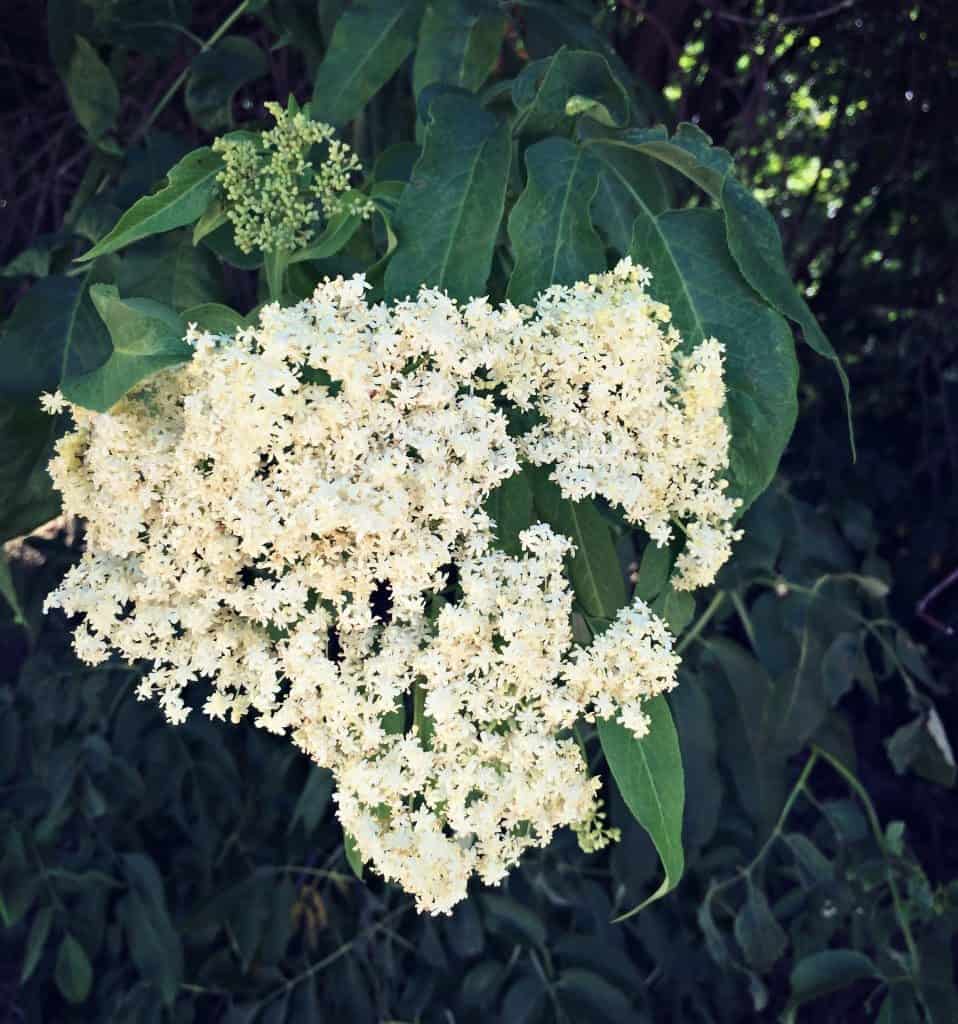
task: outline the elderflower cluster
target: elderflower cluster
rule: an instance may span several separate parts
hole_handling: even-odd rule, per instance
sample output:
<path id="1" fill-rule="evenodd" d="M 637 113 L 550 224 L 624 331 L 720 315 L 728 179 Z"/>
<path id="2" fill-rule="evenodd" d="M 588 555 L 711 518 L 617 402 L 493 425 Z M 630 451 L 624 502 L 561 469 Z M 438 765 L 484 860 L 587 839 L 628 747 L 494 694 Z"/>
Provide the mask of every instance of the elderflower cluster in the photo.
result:
<path id="1" fill-rule="evenodd" d="M 521 440 L 521 455 L 532 464 L 553 466 L 552 476 L 565 497 L 575 501 L 600 495 L 619 507 L 660 546 L 671 542 L 675 523 L 687 538 L 676 564 L 673 582 L 677 588 L 692 589 L 710 583 L 729 556 L 736 533 L 730 525 L 739 502 L 726 494 L 730 436 L 724 417 L 723 346 L 712 337 L 687 353 L 671 320 L 670 308 L 647 294 L 648 272 L 625 259 L 610 273 L 594 276 L 571 287 L 554 286 L 544 291 L 524 317 L 521 331 L 490 325 L 485 345 L 492 350 L 491 376 L 521 409 L 534 409 L 540 420 Z"/>
<path id="2" fill-rule="evenodd" d="M 349 175 L 361 169 L 358 158 L 348 145 L 336 139 L 331 125 L 310 119 L 307 112 L 285 110 L 274 101 L 264 104 L 276 122 L 274 127 L 257 137 L 220 137 L 213 142 L 212 149 L 223 156 L 224 168 L 216 177 L 224 193 L 226 214 L 233 226 L 236 244 L 241 251 L 292 251 L 310 244 L 317 221 L 348 211 L 367 218 L 373 210 L 370 201 L 349 193 Z M 316 168 L 308 158 L 311 146 L 326 144 L 325 158 Z"/>
<path id="3" fill-rule="evenodd" d="M 579 719 L 614 718 L 640 738 L 650 726 L 642 704 L 675 685 L 678 662 L 666 624 L 637 599 L 585 648 L 573 642 L 571 592 L 564 569 L 573 545 L 541 522 L 521 532 L 519 557 L 496 548 L 496 525 L 485 511 L 489 495 L 527 461 L 554 463 L 553 476 L 571 498 L 600 492 L 666 541 L 669 517 L 681 520 L 689 539 L 677 566 L 686 583 L 715 569 L 715 549 L 731 537 L 719 474 L 727 464 L 728 435 L 721 420 L 721 348 L 713 341 L 682 355 L 664 309 L 647 297 L 640 271 L 625 263 L 614 273 L 568 289 L 549 289 L 534 308 L 455 302 L 433 289 L 391 307 L 366 302 L 364 278 L 323 282 L 304 303 L 262 308 L 258 325 L 225 337 L 189 329 L 194 359 L 147 379 L 106 414 L 68 405 L 76 427 L 59 441 L 49 469 L 67 510 L 87 518 L 87 550 L 46 604 L 84 617 L 73 639 L 79 657 L 94 664 L 115 652 L 154 663 L 136 693 L 157 700 L 173 723 L 187 717 L 192 687 L 205 690 L 204 712 L 236 722 L 251 712 L 260 727 L 285 735 L 336 777 L 338 816 L 365 861 L 415 895 L 419 909 L 443 913 L 464 897 L 471 875 L 496 884 L 529 846 L 546 845 L 558 827 L 572 826 L 588 850 L 614 839 L 572 729 Z M 539 414 L 539 423 L 517 437 L 502 406 L 504 397 Z M 66 405 L 58 394 L 43 401 L 51 413 Z"/>

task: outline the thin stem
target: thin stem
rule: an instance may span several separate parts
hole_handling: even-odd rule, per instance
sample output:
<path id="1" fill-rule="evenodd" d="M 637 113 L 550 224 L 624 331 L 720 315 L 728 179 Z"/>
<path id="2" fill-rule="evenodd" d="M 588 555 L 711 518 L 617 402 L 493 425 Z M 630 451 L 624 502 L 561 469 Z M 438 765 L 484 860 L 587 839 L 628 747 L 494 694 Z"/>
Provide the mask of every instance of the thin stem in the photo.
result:
<path id="1" fill-rule="evenodd" d="M 696 640 L 711 619 L 719 609 L 723 603 L 726 595 L 726 591 L 718 591 L 713 597 L 709 604 L 693 625 L 686 633 L 676 647 L 676 653 L 680 654 Z"/>
<path id="2" fill-rule="evenodd" d="M 169 103 L 171 102 L 190 73 L 190 65 L 183 69 L 157 103 L 152 112 L 134 133 L 130 140 L 131 145 L 146 133 Z M 200 52 L 205 52 L 215 45 L 245 11 L 250 0 L 242 0 L 238 5 L 202 45 Z"/>
<path id="3" fill-rule="evenodd" d="M 885 862 L 886 876 L 891 893 L 896 915 L 904 937 L 912 967 L 913 977 L 917 977 L 920 969 L 920 958 L 903 905 L 900 892 L 887 855 L 885 839 L 876 810 L 866 790 L 854 774 L 837 758 L 826 750 L 813 744 L 813 752 L 824 758 L 843 779 L 863 804 L 873 833 L 881 851 Z"/>

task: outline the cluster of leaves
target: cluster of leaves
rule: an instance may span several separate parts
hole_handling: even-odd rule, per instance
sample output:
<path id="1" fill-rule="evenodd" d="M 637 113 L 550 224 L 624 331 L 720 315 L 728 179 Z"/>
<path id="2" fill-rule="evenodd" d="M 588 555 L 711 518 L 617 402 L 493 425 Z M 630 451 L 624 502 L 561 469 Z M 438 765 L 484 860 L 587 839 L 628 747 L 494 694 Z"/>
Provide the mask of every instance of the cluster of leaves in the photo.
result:
<path id="1" fill-rule="evenodd" d="M 580 550 L 570 569 L 584 629 L 598 631 L 627 599 L 626 575 L 683 638 L 683 685 L 657 704 L 650 740 L 638 745 L 607 722 L 582 737 L 594 768 L 611 767 L 608 803 L 624 841 L 609 853 L 586 859 L 567 835 L 523 865 L 502 890 L 478 893 L 446 921 L 418 919 L 398 891 L 354 881 L 331 807 L 329 778 L 272 737 L 195 720 L 175 731 L 131 697 L 133 669 L 82 670 L 66 651 L 62 623 L 41 625 L 36 608 L 69 556 L 60 544 L 33 538 L 0 583 L 13 611 L 2 640 L 12 650 L 0 716 L 4 839 L 0 860 L 4 961 L 16 965 L 7 1001 L 28 1019 L 311 1021 L 321 1011 L 364 1020 L 735 1020 L 778 1012 L 801 1020 L 805 1002 L 825 996 L 830 1020 L 951 1021 L 958 1017 L 949 948 L 958 920 L 956 884 L 930 883 L 899 821 L 882 822 L 868 790 L 893 768 L 950 786 L 955 765 L 935 699 L 942 695 L 917 648 L 886 609 L 890 576 L 868 508 L 847 499 L 843 417 L 829 381 L 811 395 L 827 440 L 795 452 L 796 475 L 809 476 L 809 452 L 830 465 L 828 514 L 776 486 L 745 517 L 746 539 L 714 589 L 694 603 L 665 583 L 675 551 L 657 552 L 607 507 L 568 504 L 536 476 L 498 494 L 497 518 L 515 532 L 536 516 L 574 537 Z M 299 299 L 325 274 L 366 272 L 379 299 L 403 296 L 427 281 L 463 299 L 479 293 L 524 302 L 549 283 L 577 281 L 626 253 L 649 268 L 687 343 L 715 334 L 728 345 L 733 486 L 748 505 L 769 485 L 796 418 L 797 363 L 790 321 L 817 353 L 838 361 L 787 270 L 775 223 L 736 175 L 730 155 L 691 124 L 675 128 L 671 108 L 629 71 L 622 43 L 642 28 L 634 11 L 575 0 L 504 5 L 478 0 L 358 0 L 354 3 L 244 0 L 196 28 L 187 4 L 49 3 L 51 55 L 85 139 L 87 169 L 64 219 L 2 269 L 23 296 L 1 330 L 0 541 L 25 533 L 58 511 L 44 467 L 58 425 L 38 409 L 36 394 L 60 387 L 82 404 L 105 409 L 146 374 L 189 356 L 180 340 L 187 319 L 221 329 L 244 320 L 266 298 Z M 372 220 L 344 215 L 299 253 L 239 253 L 215 188 L 220 159 L 196 140 L 235 127 L 236 95 L 274 97 L 276 77 L 264 40 L 293 68 L 288 80 L 316 117 L 345 128 L 369 171 L 359 188 L 376 204 Z M 782 213 L 782 195 L 812 175 L 806 213 L 830 232 L 828 181 L 803 165 L 800 145 L 777 170 L 774 103 L 805 103 L 781 78 L 764 129 L 738 139 L 745 161 Z M 802 46 L 809 33 L 761 22 L 757 46 L 805 56 L 808 88 L 831 94 L 844 65 L 838 48 Z M 172 70 L 165 93 L 134 122 L 123 102 L 140 53 L 155 68 L 184 50 L 194 52 Z M 705 113 L 714 69 L 697 58 L 721 16 L 708 10 L 675 76 Z M 683 888 L 632 916 L 637 904 L 672 887 L 685 870 Z M 866 447 L 864 466 L 889 472 L 889 459 Z M 888 704 L 909 720 L 889 736 Z M 868 222 L 879 202 L 847 204 Z"/>

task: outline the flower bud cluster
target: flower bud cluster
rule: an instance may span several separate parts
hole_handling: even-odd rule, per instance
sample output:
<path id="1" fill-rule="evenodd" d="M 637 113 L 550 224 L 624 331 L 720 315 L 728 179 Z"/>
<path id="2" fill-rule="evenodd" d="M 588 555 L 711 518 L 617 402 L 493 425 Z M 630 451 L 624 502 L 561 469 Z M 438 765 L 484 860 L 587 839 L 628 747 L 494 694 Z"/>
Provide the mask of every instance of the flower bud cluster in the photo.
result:
<path id="1" fill-rule="evenodd" d="M 534 308 L 456 303 L 435 289 L 390 307 L 366 302 L 364 279 L 326 281 L 298 306 L 264 306 L 259 324 L 230 338 L 189 330 L 195 358 L 151 377 L 105 414 L 70 406 L 76 428 L 61 439 L 49 469 L 69 511 L 87 518 L 87 550 L 46 604 L 83 617 L 73 640 L 79 657 L 94 664 L 113 652 L 154 663 L 136 692 L 157 700 L 173 723 L 185 719 L 196 689 L 207 714 L 235 722 L 252 713 L 257 724 L 290 739 L 337 778 L 337 813 L 365 861 L 415 895 L 420 909 L 445 913 L 464 896 L 470 876 L 498 883 L 528 847 L 547 844 L 557 827 L 572 826 L 591 850 L 615 836 L 604 824 L 597 789 L 571 730 L 579 719 L 617 718 L 638 737 L 649 728 L 642 702 L 675 686 L 678 659 L 667 626 L 637 599 L 586 648 L 573 642 L 571 590 L 564 569 L 572 543 L 540 522 L 521 532 L 519 557 L 496 548 L 496 525 L 485 512 L 488 496 L 527 462 L 550 463 L 562 492 L 574 499 L 600 492 L 665 541 L 670 517 L 686 517 L 691 553 L 678 569 L 687 585 L 713 572 L 734 505 L 723 498 L 719 475 L 728 462 L 719 344 L 710 342 L 681 357 L 664 308 L 648 299 L 639 269 L 626 266 L 573 288 L 549 289 Z M 502 406 L 506 399 L 540 415 L 532 431 L 516 437 Z"/>
<path id="2" fill-rule="evenodd" d="M 334 138 L 333 126 L 310 119 L 307 113 L 284 110 L 277 102 L 264 104 L 277 124 L 257 137 L 241 133 L 216 139 L 211 147 L 223 157 L 224 169 L 216 176 L 224 195 L 225 213 L 233 226 L 236 245 L 245 254 L 255 250 L 292 252 L 311 243 L 317 222 L 347 211 L 367 218 L 372 212 L 371 201 L 350 192 L 350 175 L 361 169 L 357 156 L 348 145 Z M 318 145 L 326 145 L 324 160 L 315 168 L 309 157 L 311 148 Z"/>

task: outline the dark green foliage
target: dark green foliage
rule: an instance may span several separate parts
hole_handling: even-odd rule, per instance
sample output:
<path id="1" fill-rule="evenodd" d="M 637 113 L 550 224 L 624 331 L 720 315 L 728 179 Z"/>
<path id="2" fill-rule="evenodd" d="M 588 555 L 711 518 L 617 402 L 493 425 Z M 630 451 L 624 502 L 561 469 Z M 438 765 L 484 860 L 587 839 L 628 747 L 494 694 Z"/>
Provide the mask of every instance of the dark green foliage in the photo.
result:
<path id="1" fill-rule="evenodd" d="M 54 0 L 11 29 L 8 131 L 0 385 L 0 541 L 26 534 L 59 510 L 43 467 L 63 423 L 38 409 L 37 393 L 58 388 L 104 408 L 154 368 L 184 355 L 174 333 L 138 326 L 125 348 L 124 317 L 229 330 L 275 292 L 303 298 L 323 275 L 366 271 L 378 298 L 409 294 L 424 280 L 463 300 L 478 293 L 525 302 L 550 283 L 580 279 L 628 253 L 654 271 L 652 294 L 667 301 L 688 343 L 714 334 L 727 344 L 733 491 L 745 501 L 744 538 L 714 588 L 693 598 L 667 583 L 680 542 L 659 550 L 605 505 L 564 502 L 542 473 L 526 470 L 489 498 L 503 550 L 518 553 L 518 532 L 536 515 L 573 537 L 577 627 L 584 638 L 602 630 L 633 589 L 682 634 L 682 685 L 649 709 L 656 717 L 648 748 L 605 721 L 578 731 L 622 843 L 588 857 L 565 832 L 495 889 L 479 889 L 447 919 L 418 918 L 406 897 L 362 868 L 335 820 L 332 779 L 275 736 L 199 718 L 175 730 L 133 693 L 141 667 L 81 667 L 67 649 L 65 622 L 40 616 L 41 601 L 75 556 L 76 537 L 48 532 L 13 547 L 0 571 L 0 1019 L 64 1022 L 550 1021 L 802 1021 L 954 1024 L 958 1010 L 953 964 L 958 911 L 953 640 L 913 615 L 915 603 L 953 568 L 958 452 L 954 438 L 956 277 L 946 254 L 957 246 L 954 15 L 942 0 L 903 5 L 799 5 L 774 20 L 757 0 L 652 6 L 547 0 L 526 3 L 251 0 L 238 5 Z M 363 158 L 373 218 L 337 217 L 283 269 L 237 249 L 217 196 L 212 133 L 263 127 L 262 101 L 292 94 L 338 125 Z M 846 410 L 834 381 L 837 348 L 853 381 L 859 462 L 848 459 Z M 947 589 L 928 608 L 944 624 L 957 609 Z"/>

